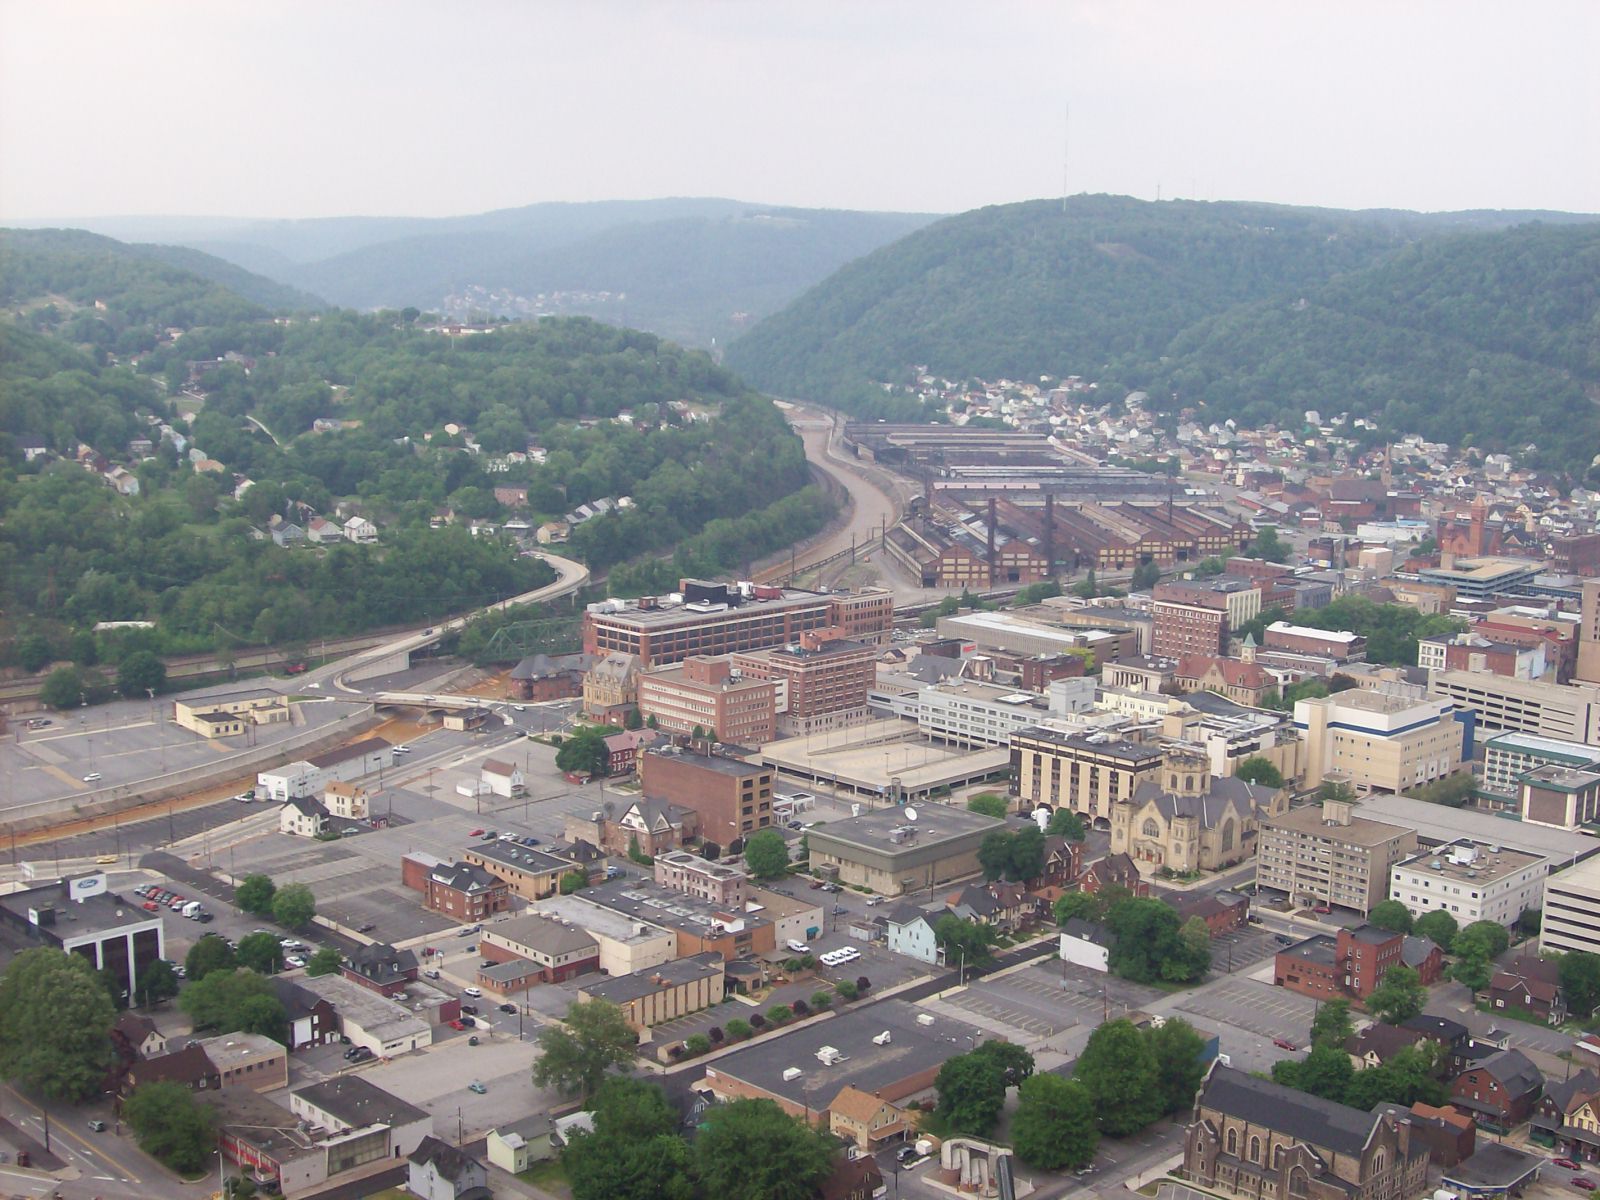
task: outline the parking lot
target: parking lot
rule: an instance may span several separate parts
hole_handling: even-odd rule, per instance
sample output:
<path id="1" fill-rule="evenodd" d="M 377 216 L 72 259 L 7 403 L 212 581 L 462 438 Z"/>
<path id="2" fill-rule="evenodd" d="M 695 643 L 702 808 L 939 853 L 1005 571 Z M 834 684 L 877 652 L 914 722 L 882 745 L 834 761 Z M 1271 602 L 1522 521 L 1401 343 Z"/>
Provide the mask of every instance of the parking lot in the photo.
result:
<path id="1" fill-rule="evenodd" d="M 979 979 L 962 991 L 945 997 L 944 1002 L 1017 1031 L 1016 1041 L 1026 1043 L 1047 1038 L 1076 1025 L 1095 1027 L 1108 1017 L 1116 1018 L 1141 1009 L 1162 994 L 1157 990 L 1065 963 L 1046 961 L 1002 976 Z"/>
<path id="2" fill-rule="evenodd" d="M 1258 926 L 1248 925 L 1241 929 L 1214 936 L 1211 942 L 1213 974 L 1237 973 L 1274 955 L 1281 946 L 1275 934 Z"/>
<path id="3" fill-rule="evenodd" d="M 1317 1004 L 1311 997 L 1250 979 L 1232 978 L 1216 982 L 1179 1000 L 1174 1006 L 1179 1012 L 1192 1014 L 1203 1019 L 1201 1023 L 1224 1023 L 1268 1039 L 1283 1038 L 1304 1046 Z"/>

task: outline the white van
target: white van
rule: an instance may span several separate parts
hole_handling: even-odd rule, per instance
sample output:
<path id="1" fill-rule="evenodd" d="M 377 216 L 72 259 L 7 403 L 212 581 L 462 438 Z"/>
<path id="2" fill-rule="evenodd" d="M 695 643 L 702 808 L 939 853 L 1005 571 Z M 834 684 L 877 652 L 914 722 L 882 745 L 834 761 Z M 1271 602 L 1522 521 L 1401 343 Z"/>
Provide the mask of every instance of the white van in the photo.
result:
<path id="1" fill-rule="evenodd" d="M 805 943 L 794 939 L 790 939 L 785 943 L 788 949 L 797 954 L 802 954 L 809 953 L 809 946 Z"/>

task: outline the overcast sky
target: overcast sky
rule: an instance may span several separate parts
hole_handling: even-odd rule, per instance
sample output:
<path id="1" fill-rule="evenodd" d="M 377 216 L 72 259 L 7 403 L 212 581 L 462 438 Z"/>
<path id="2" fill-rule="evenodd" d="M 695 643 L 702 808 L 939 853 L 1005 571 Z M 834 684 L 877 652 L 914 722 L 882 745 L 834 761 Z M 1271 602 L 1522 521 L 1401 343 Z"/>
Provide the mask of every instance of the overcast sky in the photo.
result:
<path id="1" fill-rule="evenodd" d="M 711 196 L 804 206 L 947 212 L 1061 193 L 1065 150 L 1068 190 L 1363 207 L 1600 209 L 1600 2 L 1202 0 L 907 1 L 847 0 L 489 0 L 310 0 L 0 0 L 0 219 L 137 214 L 285 217 L 353 214 L 450 215 L 552 200 Z"/>

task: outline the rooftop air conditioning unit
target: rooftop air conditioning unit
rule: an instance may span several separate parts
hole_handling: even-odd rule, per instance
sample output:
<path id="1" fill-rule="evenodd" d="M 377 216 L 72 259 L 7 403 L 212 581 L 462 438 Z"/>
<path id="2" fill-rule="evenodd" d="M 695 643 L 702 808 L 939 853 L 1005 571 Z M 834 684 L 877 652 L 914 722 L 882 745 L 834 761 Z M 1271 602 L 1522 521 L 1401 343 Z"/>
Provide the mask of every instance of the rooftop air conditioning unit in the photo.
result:
<path id="1" fill-rule="evenodd" d="M 935 1020 L 933 1015 L 926 1013 L 920 1013 L 916 1019 L 919 1025 L 930 1026 L 934 1024 Z"/>
<path id="2" fill-rule="evenodd" d="M 816 1052 L 816 1058 L 824 1065 L 833 1065 L 844 1057 L 838 1049 L 830 1046 L 822 1046 Z"/>
<path id="3" fill-rule="evenodd" d="M 799 1068 L 791 1067 L 785 1069 L 782 1073 L 782 1077 L 785 1082 L 791 1082 L 802 1075 L 802 1071 Z"/>
<path id="4" fill-rule="evenodd" d="M 871 1038 L 874 1044 L 882 1046 L 890 1043 L 891 1039 L 891 1031 L 886 1030 Z"/>

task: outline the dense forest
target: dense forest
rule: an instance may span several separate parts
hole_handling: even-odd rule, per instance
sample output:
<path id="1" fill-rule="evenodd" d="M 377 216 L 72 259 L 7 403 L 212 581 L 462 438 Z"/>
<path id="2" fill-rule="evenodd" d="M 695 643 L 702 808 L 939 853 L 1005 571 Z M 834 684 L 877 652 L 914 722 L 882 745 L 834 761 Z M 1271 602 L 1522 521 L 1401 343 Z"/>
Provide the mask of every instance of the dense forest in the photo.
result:
<path id="1" fill-rule="evenodd" d="M 1585 391 L 1600 388 L 1600 223 L 1556 221 L 1495 229 L 1493 214 L 1352 213 L 1249 204 L 1147 203 L 1114 196 L 988 208 L 941 221 L 851 264 L 733 344 L 727 362 L 755 384 L 776 394 L 810 397 L 864 414 L 900 419 L 919 415 L 916 399 L 875 385 L 905 383 L 916 364 L 955 379 L 1078 375 L 1100 382 L 1110 395 L 1145 389 L 1163 407 L 1203 406 L 1209 417 L 1298 424 L 1307 407 L 1376 417 L 1388 433 L 1413 432 L 1496 450 L 1538 445 L 1542 461 L 1571 469 L 1585 467 L 1600 430 Z M 1551 428 L 1584 430 L 1584 438 L 1551 439 Z"/>
<path id="2" fill-rule="evenodd" d="M 678 563 L 707 573 L 733 569 L 815 530 L 831 516 L 831 503 L 811 490 L 802 446 L 776 409 L 706 358 L 646 334 L 581 319 L 548 320 L 458 339 L 423 331 L 414 312 L 362 315 L 343 310 L 276 317 L 211 283 L 103 240 L 14 233 L 0 239 L 0 276 L 11 321 L 0 328 L 0 594 L 13 661 L 19 641 L 36 634 L 58 652 L 97 653 L 82 637 L 98 621 L 153 620 L 158 628 L 142 640 L 159 651 L 274 642 L 434 617 L 536 587 L 552 572 L 499 527 L 514 514 L 530 529 L 592 501 L 613 500 L 615 510 L 577 525 L 565 550 L 600 571 L 619 564 L 624 584 L 652 586 Z M 355 512 L 377 523 L 378 544 L 280 545 L 265 534 L 284 521 L 303 529 L 317 515 L 337 522 Z M 663 568 L 650 557 L 677 548 Z"/>
<path id="3" fill-rule="evenodd" d="M 364 310 L 411 306 L 463 316 L 475 309 L 497 316 L 586 315 L 702 347 L 725 343 L 750 321 L 770 314 L 845 263 L 933 220 L 926 215 L 780 208 L 721 199 L 684 199 L 536 205 L 451 219 L 355 218 L 261 222 L 171 218 L 112 218 L 89 226 L 114 237 L 175 242 L 337 304 Z M 278 307 L 291 302 L 260 300 Z"/>

